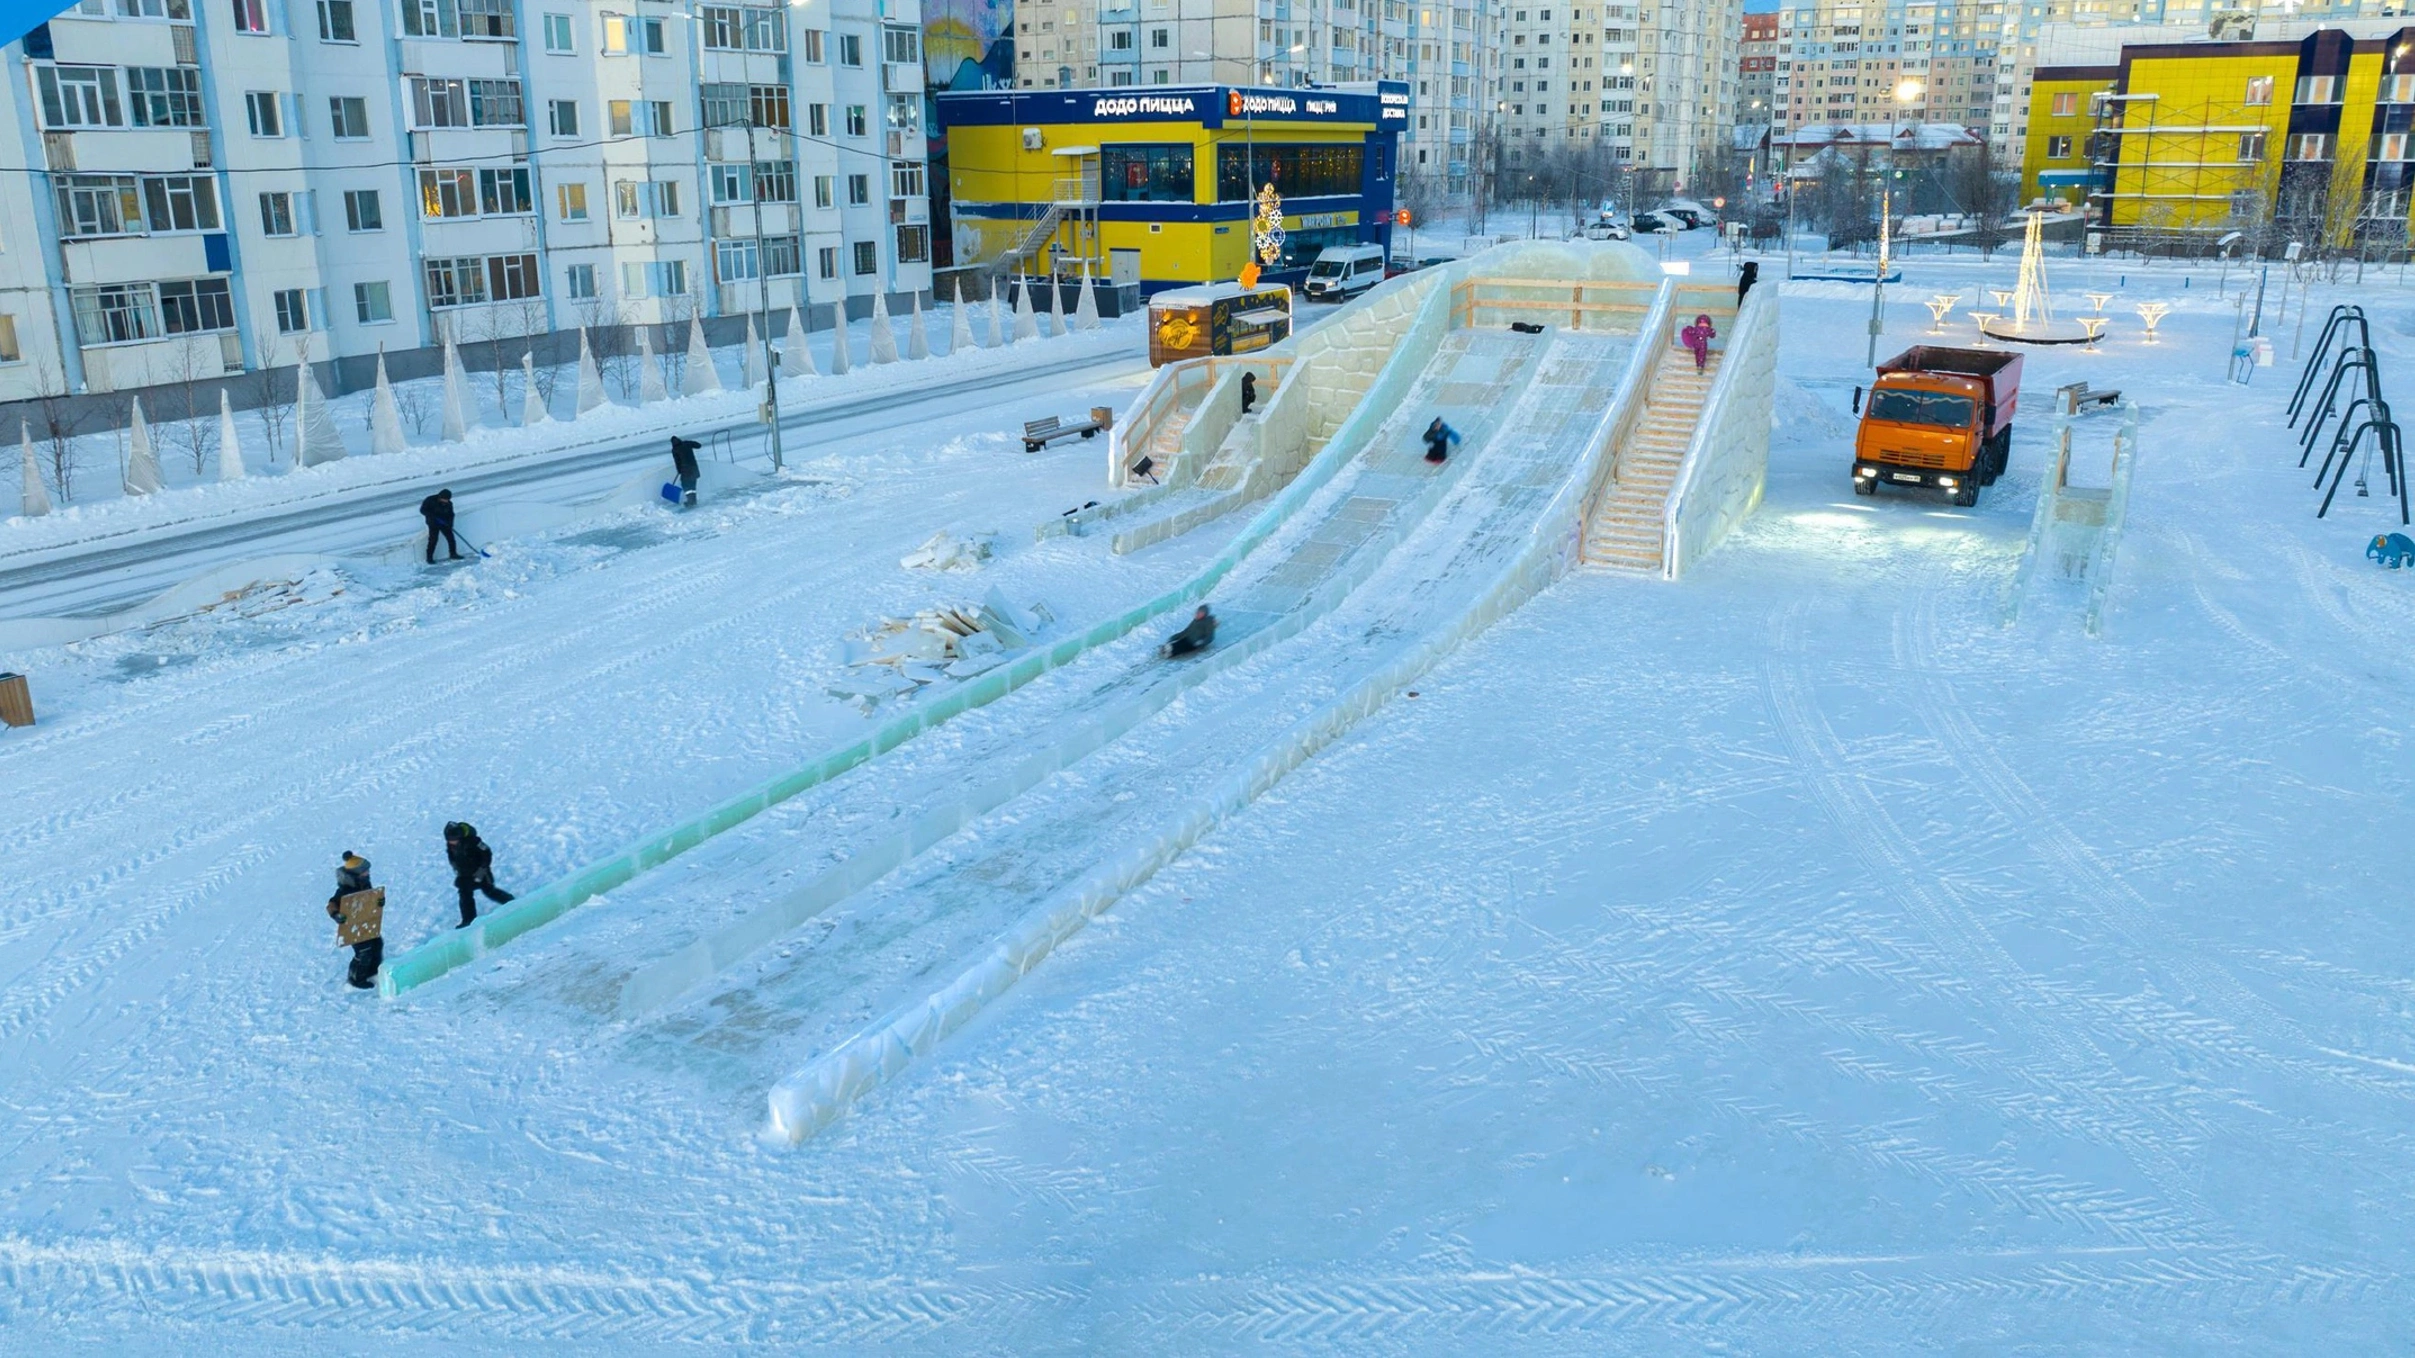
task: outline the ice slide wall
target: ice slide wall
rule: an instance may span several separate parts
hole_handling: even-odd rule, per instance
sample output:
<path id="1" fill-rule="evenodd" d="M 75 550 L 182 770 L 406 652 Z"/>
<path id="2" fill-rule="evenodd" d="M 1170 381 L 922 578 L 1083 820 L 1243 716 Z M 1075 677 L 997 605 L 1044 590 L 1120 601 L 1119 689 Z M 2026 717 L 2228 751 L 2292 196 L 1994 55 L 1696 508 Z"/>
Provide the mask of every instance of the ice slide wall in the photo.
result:
<path id="1" fill-rule="evenodd" d="M 1611 401 L 1585 440 L 1586 457 L 1567 472 L 1509 560 L 1464 610 L 1390 664 L 1367 676 L 1288 728 L 1202 795 L 1169 810 L 1161 829 L 1084 874 L 1069 890 L 1053 893 L 957 973 L 782 1081 L 769 1092 L 765 1138 L 775 1144 L 798 1144 L 834 1120 L 856 1101 L 903 1071 L 1008 990 L 1097 914 L 1149 878 L 1455 650 L 1567 572 L 1580 559 L 1585 509 L 1661 353 L 1658 345 L 1637 344 Z M 1390 412 L 1397 365 L 1388 367 L 1357 414 Z M 1675 289 L 1664 281 L 1644 322 L 1644 335 L 1665 331 Z M 1582 277 L 1584 262 L 1562 259 L 1561 266 L 1575 268 Z M 1447 326 L 1448 291 L 1430 301 L 1440 301 Z"/>
<path id="2" fill-rule="evenodd" d="M 1632 247 L 1519 244 L 1499 246 L 1467 260 L 1391 280 L 1316 331 L 1275 348 L 1295 358 L 1293 377 L 1265 408 L 1262 420 L 1280 431 L 1263 433 L 1263 446 L 1298 452 L 1306 465 L 1224 550 L 1186 583 L 941 694 L 931 695 L 865 736 L 678 825 L 663 829 L 521 896 L 511 904 L 388 960 L 379 977 L 380 994 L 391 999 L 459 969 L 780 803 L 869 761 L 965 711 L 988 704 L 1088 652 L 1204 596 L 1346 465 L 1413 385 L 1448 330 L 1450 285 L 1469 276 L 1636 278 L 1651 272 L 1650 259 Z M 1296 347 L 1312 341 L 1327 370 L 1323 379 L 1298 380 L 1305 363 Z M 1320 416 L 1309 409 L 1312 399 L 1349 399 L 1349 408 Z M 1318 428 L 1330 435 L 1310 457 L 1307 441 Z"/>
<path id="3" fill-rule="evenodd" d="M 1766 285 L 1749 294 L 1738 311 L 1718 375 L 1699 412 L 1696 427 L 1671 490 L 1664 516 L 1664 577 L 1672 581 L 1708 554 L 1759 505 L 1765 487 L 1773 412 L 1778 334 L 1778 288 Z"/>

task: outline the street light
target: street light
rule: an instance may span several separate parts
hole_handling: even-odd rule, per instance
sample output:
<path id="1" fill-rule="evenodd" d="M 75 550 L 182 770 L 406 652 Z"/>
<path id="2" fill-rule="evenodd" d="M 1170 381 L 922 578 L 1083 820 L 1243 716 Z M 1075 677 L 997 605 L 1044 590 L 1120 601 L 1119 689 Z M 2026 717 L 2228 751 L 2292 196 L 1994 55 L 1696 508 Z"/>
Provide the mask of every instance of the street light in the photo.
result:
<path id="1" fill-rule="evenodd" d="M 748 133 L 748 186 L 753 218 L 759 305 L 763 318 L 761 340 L 765 357 L 766 389 L 762 415 L 769 428 L 769 444 L 773 471 L 784 470 L 784 454 L 776 384 L 780 355 L 772 343 L 768 297 L 768 259 L 765 249 L 763 226 L 763 201 L 756 150 L 755 133 L 760 125 L 750 107 L 745 125 Z M 800 258 L 799 287 L 803 286 L 802 259 L 802 235 L 800 231 L 798 242 Z M 840 322 L 840 342 L 844 343 L 844 307 L 842 303 Z"/>

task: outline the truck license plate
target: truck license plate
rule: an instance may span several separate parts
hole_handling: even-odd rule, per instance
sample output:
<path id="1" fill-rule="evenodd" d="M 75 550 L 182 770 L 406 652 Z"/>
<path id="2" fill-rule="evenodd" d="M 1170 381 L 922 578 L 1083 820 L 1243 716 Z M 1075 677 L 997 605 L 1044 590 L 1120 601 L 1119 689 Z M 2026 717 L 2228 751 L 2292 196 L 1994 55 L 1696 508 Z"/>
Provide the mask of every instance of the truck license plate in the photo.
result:
<path id="1" fill-rule="evenodd" d="M 1923 478 L 1917 474 L 1897 472 L 1891 475 L 1894 481 L 1918 484 Z"/>

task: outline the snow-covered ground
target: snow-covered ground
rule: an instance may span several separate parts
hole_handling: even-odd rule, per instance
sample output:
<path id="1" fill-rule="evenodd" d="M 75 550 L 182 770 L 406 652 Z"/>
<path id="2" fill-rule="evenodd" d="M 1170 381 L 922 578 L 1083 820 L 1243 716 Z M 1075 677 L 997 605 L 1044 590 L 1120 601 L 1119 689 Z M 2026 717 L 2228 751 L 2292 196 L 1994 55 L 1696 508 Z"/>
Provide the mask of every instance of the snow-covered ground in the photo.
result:
<path id="1" fill-rule="evenodd" d="M 1495 628 L 1097 921 L 946 1045 L 795 1152 L 762 1147 L 762 1038 L 784 1015 L 724 1010 L 685 1048 L 568 1004 L 508 1004 L 532 977 L 569 996 L 637 911 L 742 896 L 818 857 L 811 820 L 593 910 L 597 923 L 390 1005 L 345 991 L 320 903 L 342 848 L 371 856 L 408 937 L 443 922 L 442 820 L 478 822 L 508 887 L 539 880 L 862 729 L 823 689 L 848 627 L 997 584 L 1086 620 L 1186 575 L 1237 522 L 1126 559 L 1028 525 L 1096 492 L 1094 444 L 1023 456 L 999 414 L 968 400 L 941 437 L 854 440 L 754 493 L 685 518 L 647 511 L 528 539 L 442 578 L 355 569 L 283 608 L 0 658 L 33 675 L 45 724 L 0 737 L 12 821 L 0 870 L 0 1349 L 202 1353 L 666 1351 L 691 1342 L 844 1352 L 2385 1352 L 2415 1343 L 2408 1123 L 2415 1100 L 2415 957 L 2396 904 L 2412 863 L 2407 662 L 2415 578 L 2366 563 L 2383 481 L 2321 522 L 2280 418 L 2292 371 L 2222 382 L 2234 313 L 2207 271 L 2069 262 L 2056 288 L 2177 303 L 2156 347 L 2119 322 L 2102 352 L 2033 352 L 2011 472 L 1972 510 L 1846 485 L 1867 291 L 1836 283 L 1788 287 L 1778 432 L 1761 512 L 1682 584 L 1580 572 Z M 2083 376 L 2141 403 L 2143 450 L 2104 638 L 2085 638 L 2075 591 L 2041 584 L 2011 629 L 1997 623 L 2034 497 L 2051 388 Z M 2013 258 L 1911 264 L 1889 307 L 1889 349 L 1925 336 L 1929 293 L 2011 282 Z M 904 572 L 896 559 L 939 529 L 1002 529 L 1000 559 L 966 576 Z M 2415 351 L 2415 293 L 2333 289 L 2373 311 L 2388 386 Z M 963 846 L 958 897 L 1024 890 L 982 841 Z M 1253 701 L 1239 676 L 1179 705 L 1194 716 Z"/>

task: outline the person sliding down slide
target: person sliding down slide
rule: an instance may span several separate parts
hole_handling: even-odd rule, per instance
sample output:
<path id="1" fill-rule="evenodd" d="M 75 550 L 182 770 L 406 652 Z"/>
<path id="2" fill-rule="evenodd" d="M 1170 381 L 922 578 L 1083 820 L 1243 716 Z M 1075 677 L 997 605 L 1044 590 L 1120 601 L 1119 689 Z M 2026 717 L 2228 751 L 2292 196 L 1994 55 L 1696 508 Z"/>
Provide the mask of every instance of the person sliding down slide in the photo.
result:
<path id="1" fill-rule="evenodd" d="M 1437 416 L 1422 436 L 1427 448 L 1425 459 L 1430 463 L 1439 464 L 1445 461 L 1450 445 L 1461 441 L 1460 435 Z"/>
<path id="2" fill-rule="evenodd" d="M 1207 605 L 1201 604 L 1188 625 L 1162 645 L 1159 653 L 1162 658 L 1174 658 L 1205 650 L 1212 644 L 1216 628 L 1216 621 Z"/>

